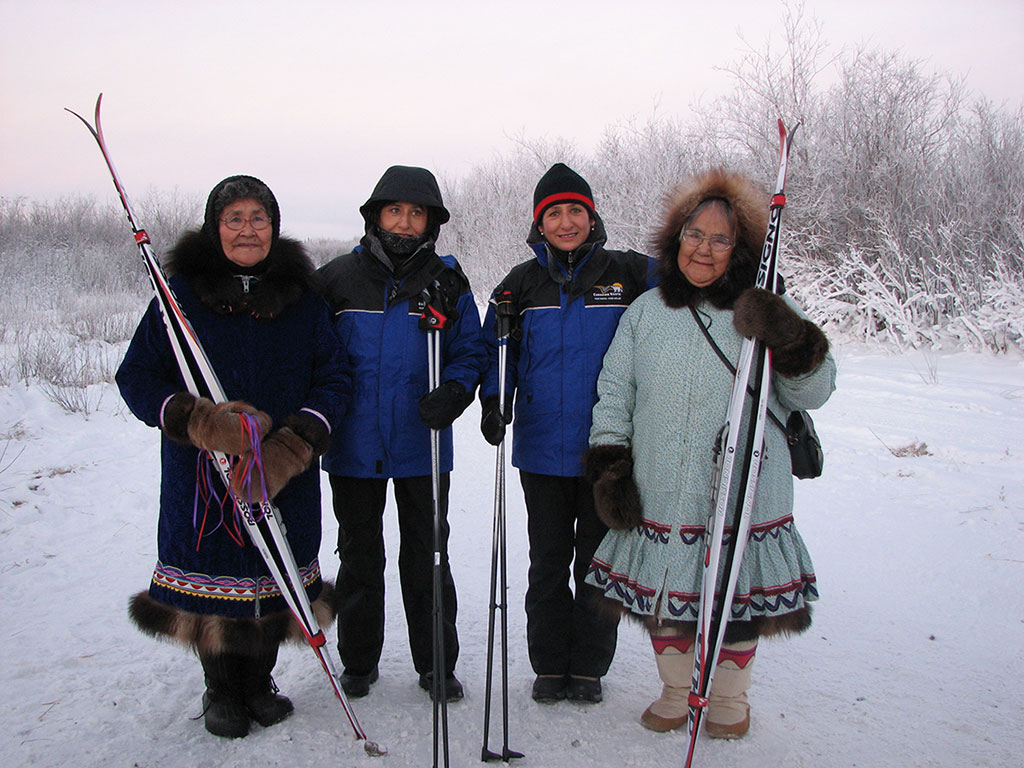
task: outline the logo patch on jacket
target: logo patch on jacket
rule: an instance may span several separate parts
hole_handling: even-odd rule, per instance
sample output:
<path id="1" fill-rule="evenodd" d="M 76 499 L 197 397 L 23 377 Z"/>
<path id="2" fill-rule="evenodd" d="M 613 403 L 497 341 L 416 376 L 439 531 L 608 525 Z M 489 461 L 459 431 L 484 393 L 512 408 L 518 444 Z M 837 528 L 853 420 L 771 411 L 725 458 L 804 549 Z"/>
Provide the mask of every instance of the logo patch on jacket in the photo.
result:
<path id="1" fill-rule="evenodd" d="M 608 285 L 594 285 L 592 297 L 595 302 L 620 302 L 623 298 L 624 292 L 624 288 L 621 282 L 615 282 Z"/>

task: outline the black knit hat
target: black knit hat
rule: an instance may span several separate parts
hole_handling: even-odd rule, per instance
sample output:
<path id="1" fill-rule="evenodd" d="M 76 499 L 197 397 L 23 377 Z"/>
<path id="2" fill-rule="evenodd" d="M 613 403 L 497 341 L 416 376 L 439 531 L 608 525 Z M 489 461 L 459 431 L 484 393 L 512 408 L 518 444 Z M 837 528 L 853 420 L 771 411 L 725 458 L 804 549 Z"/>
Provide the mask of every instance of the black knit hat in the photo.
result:
<path id="1" fill-rule="evenodd" d="M 274 242 L 280 234 L 280 210 L 275 197 L 267 185 L 255 177 L 244 175 L 235 175 L 221 181 L 212 190 L 207 201 L 202 233 L 218 247 L 220 243 L 219 228 L 219 219 L 224 209 L 234 201 L 242 199 L 254 199 L 262 205 L 270 217 Z"/>
<path id="2" fill-rule="evenodd" d="M 542 177 L 535 188 L 534 197 L 534 223 L 539 222 L 545 210 L 553 205 L 570 202 L 582 203 L 593 217 L 596 213 L 591 188 L 584 178 L 563 163 L 555 163 Z"/>

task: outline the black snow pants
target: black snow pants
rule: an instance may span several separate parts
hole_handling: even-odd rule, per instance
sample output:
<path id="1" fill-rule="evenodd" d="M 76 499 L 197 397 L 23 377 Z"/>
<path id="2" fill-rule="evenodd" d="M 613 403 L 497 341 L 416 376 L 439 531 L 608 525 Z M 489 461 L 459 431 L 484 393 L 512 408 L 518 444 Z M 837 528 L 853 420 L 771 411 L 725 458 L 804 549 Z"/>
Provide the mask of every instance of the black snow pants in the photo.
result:
<path id="1" fill-rule="evenodd" d="M 591 487 L 583 477 L 559 477 L 519 471 L 527 509 L 530 562 L 526 600 L 528 650 L 534 672 L 539 675 L 567 674 L 586 677 L 603 677 L 610 665 L 616 648 L 618 615 L 600 606 L 601 591 L 584 582 L 592 557 L 607 531 L 595 512 Z"/>
<path id="2" fill-rule="evenodd" d="M 338 547 L 340 562 L 336 588 L 338 619 L 339 652 L 346 673 L 359 675 L 369 674 L 379 663 L 384 641 L 385 550 L 383 523 L 388 478 L 354 478 L 329 475 L 335 515 L 339 522 Z M 411 654 L 416 672 L 422 674 L 433 670 L 433 559 L 434 545 L 431 476 L 393 479 L 400 538 L 398 565 Z M 441 554 L 444 619 L 445 671 L 453 674 L 459 650 L 456 627 L 457 597 L 447 555 L 449 528 L 447 521 L 449 474 L 440 474 Z"/>

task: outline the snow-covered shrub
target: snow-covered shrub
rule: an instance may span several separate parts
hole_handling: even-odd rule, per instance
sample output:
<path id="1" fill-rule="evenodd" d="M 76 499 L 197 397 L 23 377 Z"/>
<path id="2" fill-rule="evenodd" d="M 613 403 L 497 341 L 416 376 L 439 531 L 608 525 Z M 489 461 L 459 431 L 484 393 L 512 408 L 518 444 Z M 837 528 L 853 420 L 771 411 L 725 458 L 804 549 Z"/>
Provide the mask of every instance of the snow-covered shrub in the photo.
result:
<path id="1" fill-rule="evenodd" d="M 970 102 L 961 77 L 925 73 L 924 65 L 893 52 L 862 49 L 830 56 L 820 28 L 798 5 L 785 7 L 783 47 L 748 45 L 728 71 L 736 87 L 723 97 L 697 105 L 688 123 L 655 117 L 643 124 L 630 122 L 609 127 L 596 151 L 586 155 L 567 142 L 521 140 L 515 152 L 474 170 L 467 178 L 445 184 L 454 219 L 444 230 L 444 242 L 462 261 L 478 295 L 486 296 L 511 266 L 531 256 L 523 244 L 529 224 L 533 187 L 552 162 L 564 161 L 587 177 L 608 230 L 610 247 L 645 249 L 661 214 L 663 197 L 688 174 L 723 164 L 764 180 L 766 199 L 776 175 L 778 139 L 774 119 L 803 120 L 790 162 L 783 230 L 781 268 L 790 291 L 833 332 L 901 347 L 946 345 L 1001 350 L 1024 347 L 1024 113 L 1001 110 L 983 99 Z M 828 73 L 829 84 L 817 86 Z"/>

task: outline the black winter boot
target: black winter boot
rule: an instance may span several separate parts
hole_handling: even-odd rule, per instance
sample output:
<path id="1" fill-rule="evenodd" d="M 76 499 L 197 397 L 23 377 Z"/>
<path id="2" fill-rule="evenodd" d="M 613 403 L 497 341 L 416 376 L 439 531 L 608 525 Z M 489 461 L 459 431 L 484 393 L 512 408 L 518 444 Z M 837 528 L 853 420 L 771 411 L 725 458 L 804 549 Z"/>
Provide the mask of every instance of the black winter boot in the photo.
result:
<path id="1" fill-rule="evenodd" d="M 239 656 L 227 654 L 199 657 L 204 670 L 207 689 L 203 696 L 204 713 L 203 714 L 205 727 L 212 734 L 228 738 L 238 738 L 246 736 L 250 729 L 250 718 L 243 701 L 241 689 L 237 682 L 240 678 L 241 665 Z"/>
<path id="2" fill-rule="evenodd" d="M 242 685 L 245 708 L 250 716 L 263 727 L 268 727 L 282 721 L 294 711 L 294 707 L 289 698 L 278 694 L 278 689 L 271 675 L 277 660 L 278 648 L 276 645 L 263 652 L 261 656 L 248 660 L 245 675 L 242 679 Z"/>

